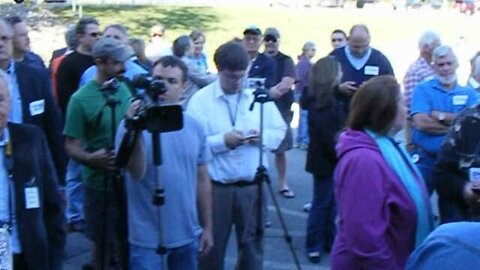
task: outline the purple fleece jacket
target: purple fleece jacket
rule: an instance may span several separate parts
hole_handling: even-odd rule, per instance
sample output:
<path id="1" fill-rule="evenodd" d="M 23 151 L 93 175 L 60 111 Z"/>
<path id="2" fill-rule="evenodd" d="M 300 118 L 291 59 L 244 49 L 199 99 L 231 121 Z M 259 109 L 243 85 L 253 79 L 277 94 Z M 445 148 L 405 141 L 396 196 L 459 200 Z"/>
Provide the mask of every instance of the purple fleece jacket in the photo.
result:
<path id="1" fill-rule="evenodd" d="M 394 172 L 387 164 L 375 142 L 369 135 L 361 131 L 347 130 L 341 134 L 336 148 L 339 161 L 335 171 L 335 194 L 337 202 L 339 219 L 338 228 L 331 257 L 331 270 L 338 270 L 346 269 L 351 270 L 361 269 L 376 270 L 403 269 L 407 258 L 414 249 L 416 222 L 416 209 L 406 190 Z"/>

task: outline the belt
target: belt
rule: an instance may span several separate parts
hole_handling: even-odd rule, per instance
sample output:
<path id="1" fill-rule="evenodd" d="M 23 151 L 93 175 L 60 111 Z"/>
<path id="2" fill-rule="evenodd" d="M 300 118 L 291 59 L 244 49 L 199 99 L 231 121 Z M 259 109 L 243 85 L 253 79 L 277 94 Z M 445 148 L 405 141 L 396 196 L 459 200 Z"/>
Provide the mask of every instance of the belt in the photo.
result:
<path id="1" fill-rule="evenodd" d="M 225 187 L 233 186 L 238 187 L 245 187 L 255 185 L 257 184 L 257 181 L 239 180 L 235 182 L 228 183 L 224 183 L 214 180 L 211 181 L 213 185 Z"/>

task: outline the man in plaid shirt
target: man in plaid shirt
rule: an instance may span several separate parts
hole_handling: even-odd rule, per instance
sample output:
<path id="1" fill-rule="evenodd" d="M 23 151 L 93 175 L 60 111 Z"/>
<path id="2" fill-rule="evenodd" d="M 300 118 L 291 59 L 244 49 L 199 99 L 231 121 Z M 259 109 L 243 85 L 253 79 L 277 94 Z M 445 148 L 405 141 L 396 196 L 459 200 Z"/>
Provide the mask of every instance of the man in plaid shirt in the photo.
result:
<path id="1" fill-rule="evenodd" d="M 434 71 L 431 65 L 432 55 L 433 50 L 437 47 L 441 45 L 440 36 L 436 33 L 431 31 L 427 31 L 422 34 L 419 40 L 419 44 L 420 55 L 418 59 L 410 65 L 407 71 L 403 81 L 404 85 L 404 99 L 407 107 L 410 112 L 410 108 L 412 92 L 416 85 L 424 81 L 428 80 L 434 75 Z M 405 130 L 406 143 L 408 144 L 411 143 L 411 121 L 409 120 Z"/>

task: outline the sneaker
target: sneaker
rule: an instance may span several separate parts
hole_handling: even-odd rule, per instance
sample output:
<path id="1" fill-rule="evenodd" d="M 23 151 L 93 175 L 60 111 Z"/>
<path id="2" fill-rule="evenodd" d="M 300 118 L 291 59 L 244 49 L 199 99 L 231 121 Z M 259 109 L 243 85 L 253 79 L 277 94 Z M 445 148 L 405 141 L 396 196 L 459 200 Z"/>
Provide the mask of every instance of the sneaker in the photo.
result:
<path id="1" fill-rule="evenodd" d="M 320 253 L 321 252 L 312 252 L 308 253 L 308 259 L 311 263 L 315 263 L 316 264 L 320 263 L 321 258 Z"/>
<path id="2" fill-rule="evenodd" d="M 310 203 L 308 203 L 304 205 L 303 208 L 304 212 L 309 212 L 312 206 L 312 204 Z"/>

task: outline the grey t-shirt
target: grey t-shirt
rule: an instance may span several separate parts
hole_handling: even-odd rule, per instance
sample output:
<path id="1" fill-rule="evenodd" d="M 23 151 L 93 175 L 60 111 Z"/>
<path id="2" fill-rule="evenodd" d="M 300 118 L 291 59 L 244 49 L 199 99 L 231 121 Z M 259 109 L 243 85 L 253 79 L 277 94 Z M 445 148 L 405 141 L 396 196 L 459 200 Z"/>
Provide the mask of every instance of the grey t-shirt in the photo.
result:
<path id="1" fill-rule="evenodd" d="M 206 137 L 202 126 L 190 116 L 184 113 L 184 126 L 182 130 L 161 134 L 161 143 L 162 163 L 159 173 L 165 192 L 165 203 L 161 208 L 161 212 L 164 246 L 168 248 L 177 248 L 191 243 L 201 234 L 201 228 L 198 221 L 196 203 L 197 169 L 198 165 L 204 164 L 211 158 L 206 147 Z M 147 158 L 147 172 L 143 180 L 133 179 L 129 173 L 126 174 L 126 186 L 128 202 L 129 243 L 144 248 L 157 248 L 159 244 L 159 230 L 158 207 L 152 204 L 152 196 L 157 186 L 157 182 L 154 178 L 154 167 L 152 157 L 151 134 L 144 130 L 143 135 Z M 125 132 L 122 121 L 117 132 L 117 149 Z"/>

